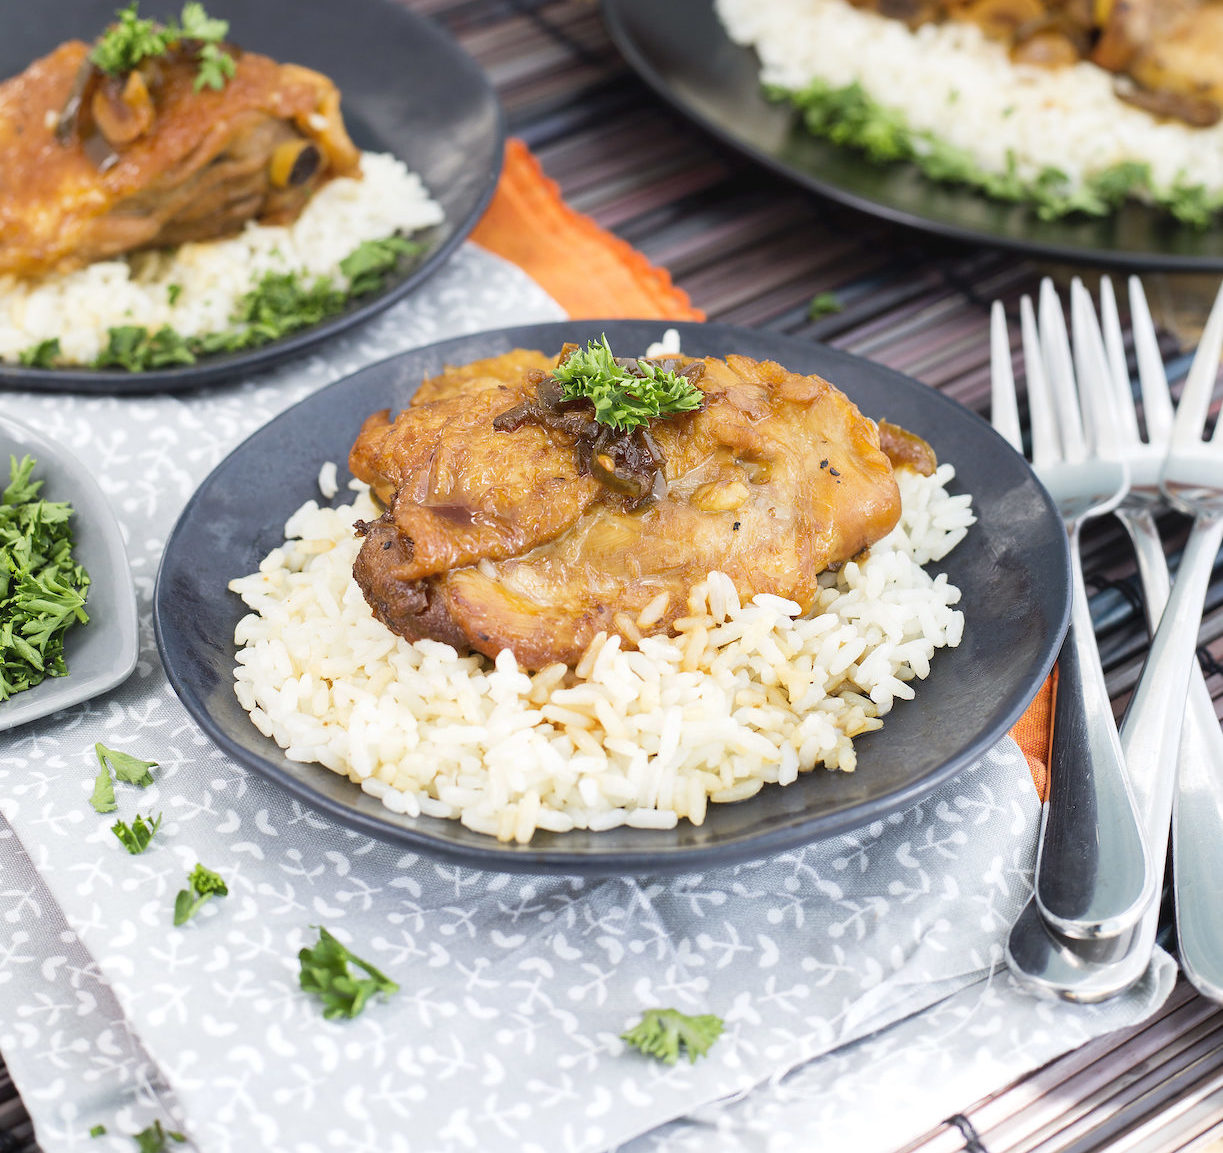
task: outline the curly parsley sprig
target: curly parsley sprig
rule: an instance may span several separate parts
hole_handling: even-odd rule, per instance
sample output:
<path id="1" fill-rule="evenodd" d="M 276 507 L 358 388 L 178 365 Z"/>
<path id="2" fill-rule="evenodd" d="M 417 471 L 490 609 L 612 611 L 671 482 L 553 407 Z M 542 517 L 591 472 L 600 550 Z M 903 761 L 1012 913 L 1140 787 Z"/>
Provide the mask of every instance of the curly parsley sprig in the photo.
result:
<path id="1" fill-rule="evenodd" d="M 211 17 L 197 0 L 184 4 L 180 18 L 165 24 L 138 15 L 138 0 L 134 0 L 130 5 L 117 11 L 115 21 L 97 41 L 90 53 L 90 61 L 104 72 L 113 76 L 125 75 L 146 59 L 163 55 L 175 44 L 186 41 L 195 46 L 198 68 L 194 86 L 197 92 L 205 87 L 220 90 L 228 79 L 235 75 L 237 65 L 232 56 L 221 47 L 230 28 L 227 21 Z"/>
<path id="2" fill-rule="evenodd" d="M 590 342 L 585 350 L 578 348 L 551 374 L 562 386 L 566 399 L 586 398 L 593 403 L 596 422 L 619 431 L 628 431 L 648 425 L 649 421 L 699 409 L 703 401 L 703 393 L 686 377 L 643 360 L 636 361 L 638 373 L 616 362 L 605 333 L 599 342 Z"/>
<path id="3" fill-rule="evenodd" d="M 367 962 L 356 956 L 323 927 L 318 926 L 319 940 L 312 948 L 304 948 L 299 951 L 301 990 L 319 995 L 324 1005 L 323 1016 L 328 1019 L 340 1017 L 354 1018 L 362 1011 L 371 997 L 380 992 L 389 995 L 398 991 L 398 984 Z M 349 969 L 350 963 L 365 971 L 367 977 L 358 977 Z"/>
<path id="4" fill-rule="evenodd" d="M 621 1039 L 643 1052 L 668 1064 L 676 1063 L 682 1045 L 692 1063 L 705 1054 L 722 1033 L 724 1024 L 721 1018 L 712 1014 L 692 1016 L 672 1008 L 646 1010 L 641 1021 L 630 1030 L 621 1035 Z"/>
<path id="5" fill-rule="evenodd" d="M 214 896 L 226 896 L 229 888 L 219 874 L 198 863 L 188 877 L 189 888 L 181 891 L 176 895 L 174 914 L 174 926 L 181 926 L 193 917 L 205 903 Z"/>

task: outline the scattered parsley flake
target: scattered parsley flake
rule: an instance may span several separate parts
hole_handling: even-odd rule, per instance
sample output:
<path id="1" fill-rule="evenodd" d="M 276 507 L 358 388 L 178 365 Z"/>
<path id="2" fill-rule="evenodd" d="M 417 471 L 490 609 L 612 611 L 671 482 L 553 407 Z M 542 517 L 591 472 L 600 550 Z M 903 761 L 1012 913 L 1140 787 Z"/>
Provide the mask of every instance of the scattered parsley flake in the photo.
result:
<path id="1" fill-rule="evenodd" d="M 136 855 L 143 853 L 160 827 L 163 814 L 158 814 L 155 819 L 137 814 L 130 826 L 120 819 L 110 828 L 131 855 Z"/>
<path id="2" fill-rule="evenodd" d="M 180 1143 L 185 1143 L 187 1139 L 181 1132 L 165 1129 L 159 1119 L 155 1120 L 152 1125 L 132 1136 L 136 1142 L 139 1153 L 163 1153 L 167 1148 L 167 1139 Z"/>
<path id="3" fill-rule="evenodd" d="M 174 306 L 180 297 L 183 290 L 183 285 L 176 283 L 167 284 L 167 301 L 170 306 Z"/>
<path id="4" fill-rule="evenodd" d="M 108 748 L 100 743 L 95 743 L 95 752 L 100 764 L 112 770 L 117 780 L 144 788 L 153 783 L 153 778 L 149 770 L 158 766 L 156 761 L 146 761 L 126 753 Z"/>
<path id="5" fill-rule="evenodd" d="M 722 1019 L 712 1014 L 693 1016 L 669 1008 L 646 1010 L 641 1021 L 620 1038 L 643 1052 L 668 1064 L 676 1064 L 682 1044 L 692 1064 L 705 1054 L 722 1033 L 724 1025 Z"/>
<path id="6" fill-rule="evenodd" d="M 835 292 L 827 291 L 818 294 L 812 299 L 808 307 L 807 313 L 809 320 L 815 320 L 825 316 L 841 312 L 844 306 Z"/>
<path id="7" fill-rule="evenodd" d="M 100 1123 L 92 1127 L 89 1131 L 89 1136 L 92 1138 L 97 1138 L 106 1134 L 106 1127 Z"/>
<path id="8" fill-rule="evenodd" d="M 593 403 L 596 422 L 620 431 L 628 431 L 648 425 L 649 421 L 699 409 L 704 399 L 702 391 L 685 377 L 669 370 L 664 370 L 644 359 L 636 362 L 642 375 L 638 375 L 616 362 L 605 333 L 599 342 L 590 342 L 585 350 L 578 348 L 552 372 L 552 377 L 561 384 L 566 399 L 586 398 Z"/>
<path id="9" fill-rule="evenodd" d="M 299 951 L 300 971 L 300 986 L 303 991 L 319 995 L 324 1004 L 323 1016 L 328 1019 L 356 1017 L 375 993 L 394 994 L 400 987 L 372 965 L 353 954 L 326 929 L 319 925 L 319 941 L 311 948 L 303 948 Z M 366 977 L 355 976 L 349 968 L 350 963 L 365 971 Z"/>
<path id="10" fill-rule="evenodd" d="M 97 774 L 93 791 L 90 800 L 91 806 L 100 814 L 115 811 L 117 806 L 112 780 L 108 769 L 104 763 Z"/>
<path id="11" fill-rule="evenodd" d="M 228 892 L 227 885 L 218 874 L 197 863 L 188 878 L 190 888 L 178 892 L 175 900 L 174 925 L 181 926 L 193 917 L 206 902 L 214 896 L 226 896 Z"/>

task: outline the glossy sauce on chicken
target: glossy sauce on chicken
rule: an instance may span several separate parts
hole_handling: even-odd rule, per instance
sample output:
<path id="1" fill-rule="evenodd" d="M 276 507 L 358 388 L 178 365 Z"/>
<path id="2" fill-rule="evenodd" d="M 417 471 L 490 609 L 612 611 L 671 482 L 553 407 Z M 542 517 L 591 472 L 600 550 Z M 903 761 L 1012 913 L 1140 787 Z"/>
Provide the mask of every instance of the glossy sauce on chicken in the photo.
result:
<path id="1" fill-rule="evenodd" d="M 429 637 L 492 657 L 507 647 L 525 668 L 575 662 L 598 631 L 617 632 L 620 613 L 634 620 L 651 606 L 647 632 L 665 631 L 686 612 L 687 592 L 713 569 L 728 574 L 745 600 L 760 592 L 788 597 L 806 610 L 815 602 L 819 573 L 852 557 L 892 530 L 901 506 L 891 460 L 880 444 L 879 428 L 828 381 L 744 357 L 704 358 L 698 384 L 705 398 L 701 410 L 652 422 L 650 433 L 665 460 L 665 495 L 644 500 L 617 491 L 581 470 L 573 434 L 535 422 L 500 432 L 497 417 L 531 400 L 540 377 L 556 366 L 556 357 L 520 350 L 443 373 L 423 384 L 410 405 L 393 420 L 387 411 L 368 418 L 350 454 L 350 466 L 387 507 L 381 519 L 357 526 L 365 538 L 353 572 L 376 616 L 395 632 L 411 640 Z M 891 439 L 915 461 L 914 439 L 898 429 Z"/>
<path id="2" fill-rule="evenodd" d="M 196 88 L 197 62 L 177 52 L 143 62 L 124 77 L 103 76 L 90 66 L 90 45 L 73 40 L 0 85 L 0 274 L 31 276 L 77 267 L 139 249 L 168 246 L 235 233 L 250 219 L 283 224 L 295 219 L 313 191 L 329 177 L 356 173 L 360 158 L 339 117 L 340 94 L 329 79 L 311 70 L 235 49 L 236 71 L 220 90 Z"/>

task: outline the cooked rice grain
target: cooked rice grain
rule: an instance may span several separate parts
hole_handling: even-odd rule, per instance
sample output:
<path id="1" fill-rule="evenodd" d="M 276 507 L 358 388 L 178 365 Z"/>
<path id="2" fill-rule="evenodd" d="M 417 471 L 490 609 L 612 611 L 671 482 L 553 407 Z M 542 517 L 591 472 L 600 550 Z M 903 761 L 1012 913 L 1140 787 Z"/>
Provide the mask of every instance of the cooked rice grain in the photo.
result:
<path id="1" fill-rule="evenodd" d="M 598 635 L 572 671 L 556 665 L 528 675 L 506 649 L 492 662 L 433 641 L 406 642 L 374 619 L 351 573 L 359 543 L 352 524 L 379 514 L 366 488 L 354 481 L 355 503 L 333 510 L 306 503 L 285 525 L 286 543 L 266 556 L 257 573 L 230 582 L 252 611 L 237 624 L 236 695 L 260 731 L 277 742 L 292 761 L 317 762 L 352 779 L 395 812 L 446 817 L 499 839 L 527 843 L 537 829 L 671 828 L 682 817 L 700 825 L 710 802 L 729 803 L 752 797 L 766 783 L 788 784 L 818 765 L 850 772 L 856 765 L 853 737 L 878 728 L 895 702 L 913 697 L 913 681 L 927 676 L 934 650 L 959 644 L 963 627 L 959 589 L 919 565 L 945 556 L 973 523 L 969 497 L 946 492 L 955 470 L 944 463 L 930 479 L 900 471 L 903 512 L 899 526 L 860 560 L 821 576 L 817 607 L 802 619 L 794 602 L 762 594 L 743 606 L 731 579 L 716 571 L 691 591 L 683 634 L 648 636 L 626 651 L 619 636 Z"/>

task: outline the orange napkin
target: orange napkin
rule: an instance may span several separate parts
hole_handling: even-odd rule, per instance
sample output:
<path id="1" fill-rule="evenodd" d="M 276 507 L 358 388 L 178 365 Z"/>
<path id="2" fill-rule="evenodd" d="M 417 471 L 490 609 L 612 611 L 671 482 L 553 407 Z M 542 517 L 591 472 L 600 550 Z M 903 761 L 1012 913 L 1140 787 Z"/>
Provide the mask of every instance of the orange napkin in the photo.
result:
<path id="1" fill-rule="evenodd" d="M 667 271 L 650 264 L 640 252 L 566 205 L 556 184 L 543 173 L 541 166 L 523 142 L 512 138 L 507 144 L 505 165 L 490 206 L 470 237 L 486 249 L 520 266 L 574 318 L 641 318 L 704 320 L 704 313 L 693 307 L 686 293 L 674 285 Z M 1044 801 L 1047 790 L 1047 759 L 1051 732 L 1054 677 L 1048 680 L 1011 732 L 1027 758 L 1038 794 Z"/>

